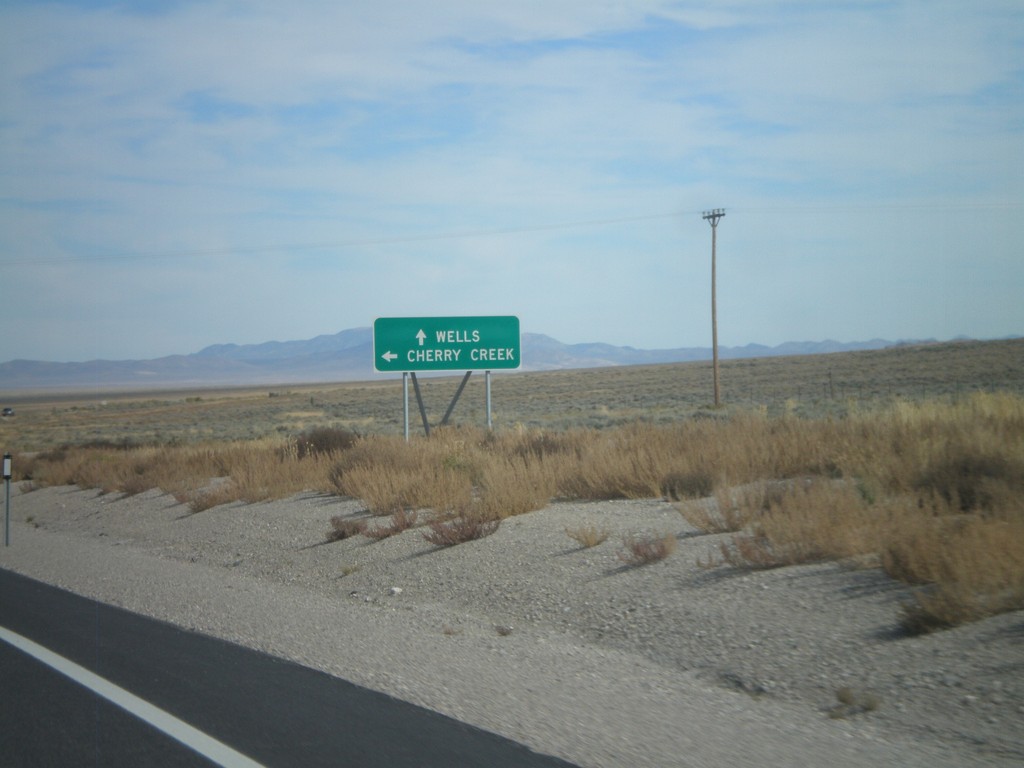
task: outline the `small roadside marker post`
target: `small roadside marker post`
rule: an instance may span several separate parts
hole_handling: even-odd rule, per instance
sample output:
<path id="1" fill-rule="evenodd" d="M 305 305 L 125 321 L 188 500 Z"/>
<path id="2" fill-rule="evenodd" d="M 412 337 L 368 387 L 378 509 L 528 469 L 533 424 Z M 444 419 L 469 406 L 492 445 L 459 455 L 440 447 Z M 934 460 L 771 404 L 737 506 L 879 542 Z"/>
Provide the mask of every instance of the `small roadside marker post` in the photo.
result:
<path id="1" fill-rule="evenodd" d="M 5 453 L 3 457 L 3 477 L 5 485 L 5 515 L 4 538 L 4 547 L 9 546 L 10 532 L 10 483 L 12 475 L 11 468 L 11 453 Z"/>

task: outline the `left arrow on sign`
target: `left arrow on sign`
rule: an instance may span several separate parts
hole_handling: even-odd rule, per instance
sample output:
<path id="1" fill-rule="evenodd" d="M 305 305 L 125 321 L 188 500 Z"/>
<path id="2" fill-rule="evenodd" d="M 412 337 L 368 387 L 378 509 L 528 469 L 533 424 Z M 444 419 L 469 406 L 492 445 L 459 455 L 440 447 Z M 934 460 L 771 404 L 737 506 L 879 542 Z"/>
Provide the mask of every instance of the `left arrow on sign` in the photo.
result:
<path id="1" fill-rule="evenodd" d="M 390 362 L 397 359 L 398 355 L 394 353 L 389 350 L 382 355 L 382 357 L 386 362 Z"/>

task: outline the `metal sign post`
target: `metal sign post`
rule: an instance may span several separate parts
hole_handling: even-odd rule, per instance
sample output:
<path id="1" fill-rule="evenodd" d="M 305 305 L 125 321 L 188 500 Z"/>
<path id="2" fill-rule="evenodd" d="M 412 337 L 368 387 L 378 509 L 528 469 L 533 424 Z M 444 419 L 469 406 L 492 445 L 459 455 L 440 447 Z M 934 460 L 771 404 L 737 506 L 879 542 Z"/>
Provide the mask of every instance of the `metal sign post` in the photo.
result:
<path id="1" fill-rule="evenodd" d="M 487 426 L 488 430 L 492 430 L 492 416 L 491 393 L 491 371 L 487 370 L 485 373 L 486 391 L 486 400 Z"/>
<path id="2" fill-rule="evenodd" d="M 409 428 L 409 395 L 408 384 L 409 372 L 403 372 L 403 405 L 404 427 L 404 437 L 406 442 L 409 442 L 410 433 Z"/>

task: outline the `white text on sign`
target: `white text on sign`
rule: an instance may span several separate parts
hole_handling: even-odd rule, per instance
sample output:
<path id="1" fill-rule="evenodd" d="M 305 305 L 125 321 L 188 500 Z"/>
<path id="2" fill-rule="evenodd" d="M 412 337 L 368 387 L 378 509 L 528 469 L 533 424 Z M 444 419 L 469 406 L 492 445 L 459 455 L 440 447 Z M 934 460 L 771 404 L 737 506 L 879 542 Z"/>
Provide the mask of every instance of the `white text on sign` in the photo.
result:
<path id="1" fill-rule="evenodd" d="M 475 343 L 480 341 L 480 334 L 479 330 L 474 330 L 470 331 L 466 330 L 438 330 L 436 333 L 437 343 Z"/>
<path id="2" fill-rule="evenodd" d="M 462 349 L 431 349 L 419 350 L 407 350 L 407 362 L 412 363 L 435 362 L 459 362 Z M 478 348 L 470 350 L 469 359 L 475 362 L 510 361 L 515 361 L 515 350 L 511 348 Z"/>

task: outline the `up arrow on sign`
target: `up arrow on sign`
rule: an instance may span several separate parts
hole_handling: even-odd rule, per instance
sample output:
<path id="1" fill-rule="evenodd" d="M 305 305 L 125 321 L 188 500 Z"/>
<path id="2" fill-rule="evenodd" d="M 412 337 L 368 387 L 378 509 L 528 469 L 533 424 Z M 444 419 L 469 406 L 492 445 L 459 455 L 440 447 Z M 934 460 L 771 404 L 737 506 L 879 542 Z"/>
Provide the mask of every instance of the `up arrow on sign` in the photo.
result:
<path id="1" fill-rule="evenodd" d="M 420 346 L 422 347 L 426 338 L 425 332 L 421 328 L 416 335 L 418 341 Z"/>

